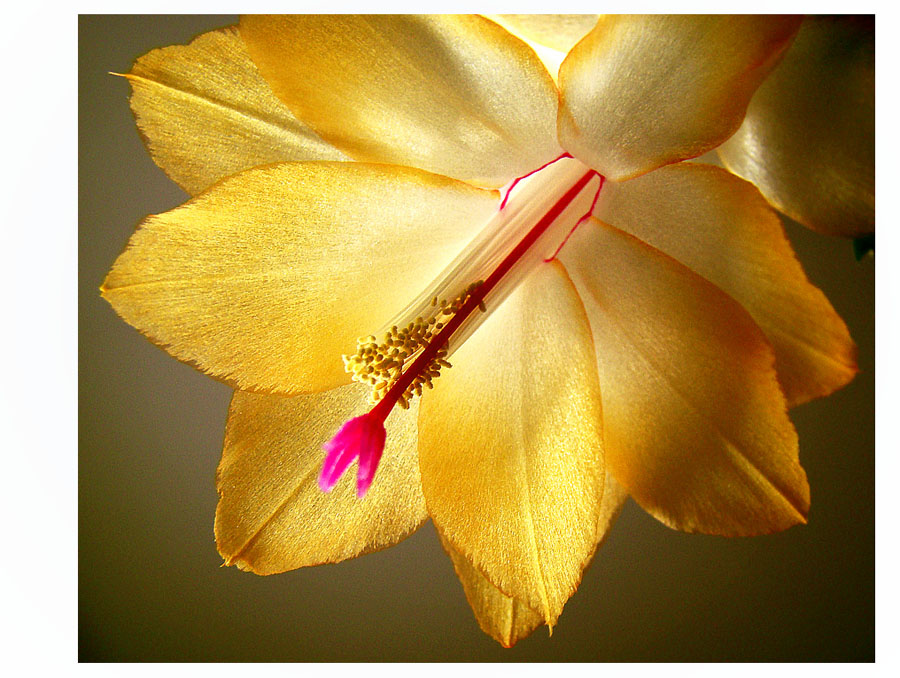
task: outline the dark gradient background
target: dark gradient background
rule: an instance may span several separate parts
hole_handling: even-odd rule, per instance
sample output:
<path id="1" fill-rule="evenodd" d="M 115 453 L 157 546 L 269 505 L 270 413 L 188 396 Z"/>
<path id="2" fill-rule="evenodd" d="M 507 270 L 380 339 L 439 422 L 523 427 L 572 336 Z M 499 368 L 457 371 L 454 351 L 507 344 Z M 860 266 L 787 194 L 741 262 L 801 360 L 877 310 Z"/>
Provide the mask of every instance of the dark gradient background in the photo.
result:
<path id="1" fill-rule="evenodd" d="M 480 631 L 430 524 L 394 548 L 340 564 L 311 568 L 265 578 L 222 567 L 212 533 L 216 496 L 214 481 L 231 390 L 173 359 L 119 319 L 99 295 L 98 285 L 142 217 L 178 206 L 186 197 L 151 161 L 141 143 L 128 107 L 128 83 L 107 72 L 127 72 L 135 58 L 156 47 L 187 42 L 198 33 L 234 22 L 230 17 L 81 17 L 79 23 L 79 642 L 81 661 L 287 661 L 296 660 L 437 661 L 874 660 L 874 260 L 854 261 L 850 244 L 789 225 L 789 234 L 811 279 L 826 292 L 859 343 L 860 376 L 842 392 L 792 411 L 813 493 L 809 525 L 768 537 L 733 539 L 686 535 L 664 528 L 630 501 L 549 639 L 545 628 L 507 651 Z"/>

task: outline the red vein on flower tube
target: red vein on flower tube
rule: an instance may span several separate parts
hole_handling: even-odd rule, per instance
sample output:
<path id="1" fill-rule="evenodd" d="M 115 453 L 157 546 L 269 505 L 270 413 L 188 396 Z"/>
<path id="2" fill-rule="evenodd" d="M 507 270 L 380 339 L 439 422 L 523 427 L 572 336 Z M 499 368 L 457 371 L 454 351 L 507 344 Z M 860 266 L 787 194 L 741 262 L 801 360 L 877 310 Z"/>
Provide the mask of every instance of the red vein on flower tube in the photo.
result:
<path id="1" fill-rule="evenodd" d="M 590 207 L 586 213 L 578 220 L 551 256 L 544 259 L 544 262 L 549 262 L 556 258 L 562 249 L 580 225 L 591 216 L 597 203 L 605 181 L 605 176 L 596 173 L 600 180 L 598 187 Z"/>
<path id="2" fill-rule="evenodd" d="M 323 446 L 327 454 L 318 481 L 321 491 L 329 492 L 353 461 L 359 457 L 359 468 L 357 478 L 357 496 L 362 497 L 370 487 L 383 452 L 386 435 L 384 421 L 419 373 L 426 369 L 438 357 L 438 353 L 469 316 L 477 309 L 484 306 L 485 298 L 573 201 L 596 175 L 600 178 L 601 189 L 605 178 L 593 170 L 588 170 L 542 217 L 484 281 L 481 285 L 472 289 L 462 306 L 424 348 L 411 365 L 389 389 L 383 397 L 368 413 L 351 419 L 344 424 L 330 441 Z M 600 192 L 599 187 L 589 212 L 576 223 L 575 229 L 592 211 Z M 544 167 L 568 155 L 564 154 Z"/>
<path id="3" fill-rule="evenodd" d="M 572 158 L 571 154 L 565 152 L 556 158 L 548 162 L 534 170 L 513 180 L 506 192 L 499 208 L 500 210 L 504 209 L 512 191 L 519 182 L 537 173 L 564 158 Z"/>

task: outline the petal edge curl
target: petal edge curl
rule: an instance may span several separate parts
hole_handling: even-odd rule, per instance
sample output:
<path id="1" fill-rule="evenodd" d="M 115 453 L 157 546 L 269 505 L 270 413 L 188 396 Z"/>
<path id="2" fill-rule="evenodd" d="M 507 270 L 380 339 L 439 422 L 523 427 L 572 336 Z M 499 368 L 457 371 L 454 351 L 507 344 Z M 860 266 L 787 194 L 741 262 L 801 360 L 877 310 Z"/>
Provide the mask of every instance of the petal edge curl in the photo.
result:
<path id="1" fill-rule="evenodd" d="M 723 142 L 738 129 L 752 94 L 781 57 L 798 29 L 800 18 L 752 16 L 603 16 L 593 31 L 574 47 L 561 66 L 559 77 L 561 95 L 558 123 L 559 141 L 566 150 L 610 179 L 623 181 L 672 162 L 699 156 Z"/>

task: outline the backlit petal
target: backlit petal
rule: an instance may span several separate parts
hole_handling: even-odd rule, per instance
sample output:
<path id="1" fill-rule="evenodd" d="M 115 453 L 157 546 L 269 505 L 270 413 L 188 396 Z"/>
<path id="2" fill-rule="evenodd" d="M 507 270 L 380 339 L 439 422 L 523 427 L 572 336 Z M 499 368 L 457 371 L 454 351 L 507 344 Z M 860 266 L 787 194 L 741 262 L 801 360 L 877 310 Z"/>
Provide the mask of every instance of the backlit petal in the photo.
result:
<path id="1" fill-rule="evenodd" d="M 528 636 L 544 622 L 541 616 L 519 600 L 506 595 L 493 585 L 458 551 L 446 540 L 438 529 L 442 544 L 449 555 L 462 585 L 467 599 L 481 628 L 505 647 L 511 647 L 518 641 Z M 598 525 L 598 538 L 597 549 L 601 546 L 627 498 L 626 491 L 607 473 Z"/>
<path id="2" fill-rule="evenodd" d="M 517 599 L 506 595 L 499 590 L 474 567 L 471 562 L 451 545 L 438 529 L 442 545 L 450 557 L 464 590 L 467 599 L 482 630 L 507 648 L 514 646 L 518 641 L 528 636 L 545 621 L 542 616 Z"/>
<path id="3" fill-rule="evenodd" d="M 355 352 L 357 337 L 378 331 L 431 281 L 496 210 L 499 195 L 446 178 L 407 168 L 349 163 L 310 163 L 285 163 L 253 169 L 226 179 L 174 211 L 146 218 L 112 268 L 102 292 L 119 314 L 174 356 L 246 390 L 293 393 L 323 390 L 349 382 L 340 354 Z"/>
<path id="4" fill-rule="evenodd" d="M 298 117 L 316 130 L 322 137 L 356 159 L 413 166 L 483 185 L 500 186 L 560 155 L 555 132 L 557 94 L 554 83 L 532 50 L 494 23 L 479 16 L 347 16 L 309 15 L 285 17 L 248 16 L 241 19 L 241 30 L 250 54 L 276 93 Z"/>
<path id="5" fill-rule="evenodd" d="M 845 325 L 820 290 L 809 283 L 784 234 L 780 220 L 754 186 L 716 167 L 687 163 L 665 167 L 636 179 L 605 186 L 602 219 L 673 257 L 719 287 L 744 306 L 768 338 L 775 352 L 777 375 L 791 406 L 829 393 L 846 384 L 856 374 L 855 347 Z"/>
<path id="6" fill-rule="evenodd" d="M 443 371 L 420 405 L 419 453 L 423 487 L 430 515 L 444 537 L 501 591 L 522 601 L 552 625 L 578 584 L 595 547 L 604 478 L 601 435 L 601 408 L 591 336 L 580 300 L 557 262 L 538 268 L 452 356 L 453 368 Z"/>
<path id="7" fill-rule="evenodd" d="M 597 543 L 594 550 L 599 549 L 605 541 L 615 521 L 621 512 L 628 498 L 628 494 L 624 487 L 619 484 L 611 473 L 607 472 L 605 475 L 603 497 L 598 519 Z"/>
<path id="8" fill-rule="evenodd" d="M 784 16 L 602 16 L 595 29 L 576 46 L 563 63 L 559 76 L 561 95 L 558 138 L 567 151 L 613 180 L 635 177 L 667 163 L 700 155 L 724 141 L 739 127 L 750 97 L 789 45 L 800 20 Z"/>
<path id="9" fill-rule="evenodd" d="M 294 160 L 340 160 L 346 157 L 297 120 L 261 77 L 246 50 L 236 27 L 230 27 L 201 35 L 188 45 L 167 47 L 155 50 L 138 59 L 128 77 L 132 87 L 131 106 L 142 135 L 155 162 L 188 193 L 196 195 L 219 179 L 257 165 Z"/>
<path id="10" fill-rule="evenodd" d="M 727 535 L 745 535 L 773 532 L 804 521 L 809 505 L 809 487 L 798 461 L 797 439 L 773 367 L 773 351 L 747 312 L 725 293 L 679 263 L 629 235 L 592 219 L 577 230 L 560 255 L 586 307 L 595 341 L 603 401 L 604 445 L 609 470 L 643 508 L 665 523 L 678 529 Z"/>
<path id="11" fill-rule="evenodd" d="M 746 119 L 736 134 L 718 150 L 728 169 L 755 183 L 771 203 L 796 220 L 823 233 L 852 237 L 874 231 L 875 76 L 874 17 L 812 17 L 805 20 L 799 34 L 784 59 L 751 100 Z"/>
<path id="12" fill-rule="evenodd" d="M 372 486 L 364 498 L 358 499 L 353 478 L 346 478 L 327 494 L 318 488 L 317 477 L 325 455 L 322 446 L 346 419 L 367 410 L 369 388 L 355 383 L 321 394 L 285 397 L 236 391 L 230 408 L 222 459 L 216 476 L 220 499 L 216 514 L 215 531 L 218 549 L 227 563 L 265 575 L 305 566 L 334 562 L 393 545 L 417 529 L 427 519 L 416 460 L 416 407 L 395 413 L 387 423 L 387 450 Z"/>
<path id="13" fill-rule="evenodd" d="M 598 15 L 594 14 L 498 14 L 500 15 L 486 15 L 516 36 L 562 52 L 567 52 L 597 24 Z"/>

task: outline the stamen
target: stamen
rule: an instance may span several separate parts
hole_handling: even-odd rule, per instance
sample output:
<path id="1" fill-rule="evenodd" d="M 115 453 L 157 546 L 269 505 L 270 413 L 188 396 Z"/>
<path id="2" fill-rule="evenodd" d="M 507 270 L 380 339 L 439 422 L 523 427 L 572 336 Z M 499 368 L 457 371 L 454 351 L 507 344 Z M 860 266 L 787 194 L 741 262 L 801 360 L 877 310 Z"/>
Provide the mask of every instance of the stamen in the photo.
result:
<path id="1" fill-rule="evenodd" d="M 499 305 L 514 286 L 508 279 L 526 275 L 525 266 L 532 266 L 554 258 L 573 232 L 595 209 L 604 181 L 601 175 L 574 160 L 560 170 L 547 170 L 558 183 L 550 182 L 549 188 L 566 186 L 567 190 L 552 203 L 542 199 L 540 190 L 522 189 L 522 195 L 536 196 L 535 205 L 518 201 L 510 211 L 500 216 L 514 187 L 523 179 L 571 155 L 567 153 L 512 183 L 494 220 L 489 224 L 484 237 L 479 236 L 451 266 L 450 273 L 404 312 L 405 318 L 416 317 L 413 321 L 394 324 L 384 331 L 381 343 L 373 334 L 358 340 L 356 354 L 343 356 L 345 367 L 355 381 L 372 385 L 370 400 L 374 405 L 369 413 L 349 420 L 324 447 L 327 453 L 319 480 L 322 491 L 329 491 L 354 460 L 358 458 L 357 493 L 361 498 L 369 487 L 383 451 L 386 436 L 383 422 L 396 404 L 406 410 L 414 397 L 422 394 L 423 388 L 431 388 L 443 368 L 450 368 L 451 342 L 458 346 L 478 325 L 471 320 L 476 308 L 486 315 L 489 306 Z M 572 223 L 569 209 L 594 178 L 599 178 L 599 184 L 588 211 L 579 218 L 560 243 L 555 236 L 551 246 L 546 237 L 551 226 L 565 213 L 565 223 Z M 491 264 L 491 273 L 485 279 L 470 283 L 448 300 L 443 291 L 463 274 Z M 513 228 L 529 222 L 533 225 L 522 238 L 511 241 L 504 227 Z M 515 243 L 496 264 L 496 250 L 509 241 Z M 543 255 L 552 245 L 554 254 L 547 259 Z M 490 229 L 496 221 L 499 230 Z M 502 280 L 504 289 L 498 292 Z"/>
<path id="2" fill-rule="evenodd" d="M 386 332 L 381 343 L 377 343 L 375 336 L 371 335 L 358 339 L 356 355 L 342 355 L 346 372 L 351 373 L 354 381 L 371 385 L 370 403 L 376 404 L 399 379 L 403 372 L 403 365 L 423 350 L 463 306 L 470 296 L 485 281 L 478 281 L 471 284 L 451 302 L 441 298 L 439 309 L 425 320 L 421 315 L 401 330 L 395 324 Z M 402 407 L 414 395 L 421 395 L 421 384 L 430 382 L 439 375 L 442 366 L 449 367 L 450 363 L 444 359 L 447 354 L 447 347 L 443 346 L 437 351 L 432 361 L 423 372 L 419 373 L 403 393 L 403 400 L 398 400 Z M 433 296 L 431 306 L 436 307 L 439 299 Z M 483 301 L 478 306 L 483 311 L 487 311 Z"/>

